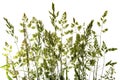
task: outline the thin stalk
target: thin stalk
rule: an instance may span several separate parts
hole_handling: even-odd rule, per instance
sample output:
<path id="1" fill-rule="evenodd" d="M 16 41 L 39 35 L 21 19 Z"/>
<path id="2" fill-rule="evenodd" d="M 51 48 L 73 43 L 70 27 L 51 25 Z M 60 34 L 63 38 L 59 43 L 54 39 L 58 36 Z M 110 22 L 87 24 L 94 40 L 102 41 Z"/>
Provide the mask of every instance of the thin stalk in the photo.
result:
<path id="1" fill-rule="evenodd" d="M 59 73 L 59 66 L 57 61 L 57 78 L 59 75 L 58 76 Z"/>
<path id="2" fill-rule="evenodd" d="M 60 56 L 60 62 L 61 74 L 61 76 L 63 71 L 62 68 L 62 51 L 61 53 L 62 46 L 62 42 L 63 32 L 63 28 L 61 31 L 61 38 L 60 36 L 61 42 L 61 46 L 59 47 L 61 47 L 59 52 Z M 62 26 L 63 26 L 63 25 L 62 24 Z"/>
<path id="3" fill-rule="evenodd" d="M 101 75 L 101 80 L 102 80 L 102 76 L 104 71 L 105 63 L 105 55 L 103 55 L 103 63 Z"/>
<path id="4" fill-rule="evenodd" d="M 66 64 L 65 62 L 66 70 L 66 80 L 68 80 L 68 69 L 67 62 L 67 58 L 66 60 Z"/>
<path id="5" fill-rule="evenodd" d="M 74 72 L 75 70 L 76 75 L 78 78 L 78 80 L 82 80 L 80 78 L 80 76 L 77 71 L 75 67 Z"/>
<path id="6" fill-rule="evenodd" d="M 8 62 L 8 56 L 6 56 L 6 65 L 10 64 Z M 6 69 L 6 75 L 8 78 L 8 66 Z"/>
<path id="7" fill-rule="evenodd" d="M 35 59 L 36 59 L 34 54 L 33 54 L 35 66 L 36 68 L 36 78 L 39 79 L 38 72 L 38 67 L 37 63 Z"/>
<path id="8" fill-rule="evenodd" d="M 36 74 L 37 80 L 39 80 L 38 70 L 38 66 L 36 61 L 37 61 L 35 58 L 35 54 L 33 54 L 34 58 L 35 65 L 36 69 Z M 39 34 L 37 38 L 38 38 L 37 42 L 39 47 L 40 45 L 41 47 L 40 40 L 40 33 L 38 29 L 39 27 L 37 25 L 38 34 Z M 40 53 L 39 51 L 39 55 L 40 57 Z"/>
<path id="9" fill-rule="evenodd" d="M 27 61 L 27 65 L 28 77 L 29 79 L 29 57 L 28 46 L 26 44 L 26 49 Z"/>
<path id="10" fill-rule="evenodd" d="M 29 50 L 28 52 L 29 49 L 27 40 L 28 36 L 27 35 L 27 31 L 25 26 L 23 26 L 24 35 L 24 39 L 25 47 L 26 54 L 27 58 L 26 56 L 27 60 L 27 66 L 28 76 L 27 74 L 29 80 Z"/>
<path id="11" fill-rule="evenodd" d="M 80 80 L 82 75 L 80 77 L 81 71 L 81 65 L 80 65 L 78 69 L 79 71 L 78 70 L 79 74 Z M 79 58 L 78 59 L 79 63 L 81 64 L 81 62 Z"/>
<path id="12" fill-rule="evenodd" d="M 99 63 L 98 65 L 99 61 L 99 55 L 97 58 L 97 63 L 95 77 L 96 75 L 96 80 L 97 80 L 97 75 L 99 74 L 97 74 Z M 100 49 L 101 47 L 102 35 L 103 24 L 102 26 L 101 24 L 100 36 Z M 104 62 L 105 59 L 103 58 L 103 66 L 101 76 L 102 76 L 104 69 L 104 64 L 105 60 Z M 103 55 L 104 58 L 106 56 Z"/>
<path id="13" fill-rule="evenodd" d="M 102 76 L 104 71 L 105 63 L 105 54 L 103 54 L 103 63 L 101 75 L 101 80 L 102 80 Z M 101 29 L 102 30 L 103 26 L 102 24 Z M 101 32 L 102 35 L 102 31 Z"/>
<path id="14" fill-rule="evenodd" d="M 13 61 L 12 62 L 12 67 L 15 75 L 17 74 L 14 66 Z M 17 76 L 16 76 L 16 80 L 18 80 Z"/>
<path id="15" fill-rule="evenodd" d="M 83 64 L 82 73 L 82 80 L 84 80 L 85 72 L 85 67 L 84 60 L 85 62 L 84 57 L 84 55 L 82 59 Z"/>
<path id="16" fill-rule="evenodd" d="M 97 75 L 98 71 L 99 62 L 99 58 L 97 58 L 97 62 L 95 74 L 95 80 L 97 80 L 97 77 L 98 73 Z"/>

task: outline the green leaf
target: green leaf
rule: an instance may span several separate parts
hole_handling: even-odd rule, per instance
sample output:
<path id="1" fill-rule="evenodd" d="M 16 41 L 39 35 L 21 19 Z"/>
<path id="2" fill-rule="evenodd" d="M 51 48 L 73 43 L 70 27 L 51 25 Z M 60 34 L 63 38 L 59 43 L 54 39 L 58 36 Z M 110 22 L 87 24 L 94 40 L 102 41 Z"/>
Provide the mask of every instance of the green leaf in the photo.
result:
<path id="1" fill-rule="evenodd" d="M 112 60 L 108 61 L 110 62 L 107 62 L 105 66 L 107 66 L 111 64 Z"/>
<path id="2" fill-rule="evenodd" d="M 76 34 L 76 41 L 79 42 L 80 40 L 80 34 Z"/>
<path id="3" fill-rule="evenodd" d="M 53 13 L 49 11 L 49 14 L 53 16 Z"/>
<path id="4" fill-rule="evenodd" d="M 91 34 L 91 30 L 93 25 L 94 20 L 91 20 L 91 21 L 87 27 L 86 30 L 86 36 L 89 36 Z"/>
<path id="5" fill-rule="evenodd" d="M 10 45 L 10 49 L 12 49 L 12 45 Z"/>
<path id="6" fill-rule="evenodd" d="M 73 32 L 73 30 L 69 30 L 63 33 L 67 34 L 72 34 Z"/>
<path id="7" fill-rule="evenodd" d="M 117 64 L 117 62 L 113 62 L 112 64 L 111 62 L 111 66 L 115 66 L 113 65 Z"/>
<path id="8" fill-rule="evenodd" d="M 5 69 L 5 70 L 9 68 L 11 66 L 8 64 L 6 65 L 0 66 L 0 68 Z"/>
<path id="9" fill-rule="evenodd" d="M 71 24 L 71 28 L 73 28 L 75 26 L 72 22 Z"/>
<path id="10" fill-rule="evenodd" d="M 21 34 L 22 32 L 23 34 L 24 30 L 19 30 Z"/>
<path id="11" fill-rule="evenodd" d="M 103 22 L 103 24 L 105 24 L 107 20 L 108 19 L 104 19 Z"/>
<path id="12" fill-rule="evenodd" d="M 14 36 L 14 26 L 6 19 L 8 18 L 4 18 L 5 22 L 6 20 L 6 25 L 8 29 L 8 30 L 5 31 L 12 36 Z"/>
<path id="13" fill-rule="evenodd" d="M 108 61 L 110 62 L 107 62 L 105 66 L 110 66 L 108 65 L 113 66 L 116 64 L 118 63 L 116 62 L 112 62 L 112 60 Z"/>
<path id="14" fill-rule="evenodd" d="M 94 66 L 96 61 L 93 59 L 91 60 L 90 61 L 90 65 L 93 66 Z"/>
<path id="15" fill-rule="evenodd" d="M 104 33 L 108 31 L 108 28 L 105 29 L 101 31 Z"/>
<path id="16" fill-rule="evenodd" d="M 102 16 L 103 18 L 107 16 L 108 11 L 105 11 L 103 15 Z"/>
<path id="17" fill-rule="evenodd" d="M 83 27 L 80 25 L 76 28 L 78 28 L 78 31 Z"/>
<path id="18" fill-rule="evenodd" d="M 84 67 L 89 71 L 91 71 L 90 67 L 86 66 Z"/>
<path id="19" fill-rule="evenodd" d="M 8 47 L 9 46 L 8 42 L 5 42 L 5 46 Z"/>
<path id="20" fill-rule="evenodd" d="M 106 53 L 107 51 L 107 47 L 104 41 L 103 41 L 101 50 L 105 51 Z"/>
<path id="21" fill-rule="evenodd" d="M 30 27 L 33 29 L 35 29 L 35 26 Z"/>
<path id="22" fill-rule="evenodd" d="M 97 22 L 97 24 L 100 28 L 101 25 L 100 22 Z"/>
<path id="23" fill-rule="evenodd" d="M 114 51 L 118 49 L 116 48 L 110 48 L 106 50 L 110 51 Z"/>
<path id="24" fill-rule="evenodd" d="M 88 28 L 91 28 L 93 26 L 94 20 L 91 20 L 90 24 L 89 22 Z"/>
<path id="25" fill-rule="evenodd" d="M 73 23 L 75 23 L 76 22 L 74 17 L 73 19 Z"/>
<path id="26" fill-rule="evenodd" d="M 55 11 L 55 7 L 53 2 L 52 5 L 52 10 Z"/>
<path id="27" fill-rule="evenodd" d="M 28 22 L 28 19 L 25 13 L 24 12 L 22 20 L 25 22 Z"/>
<path id="28" fill-rule="evenodd" d="M 56 15 L 58 18 L 59 14 L 59 10 Z"/>
<path id="29" fill-rule="evenodd" d="M 33 33 L 35 34 L 32 34 L 33 38 L 35 38 L 39 35 L 37 33 Z"/>
<path id="30" fill-rule="evenodd" d="M 63 28 L 67 28 L 69 25 L 70 24 L 66 24 Z"/>
<path id="31" fill-rule="evenodd" d="M 96 54 L 96 52 L 92 52 L 92 57 L 96 57 L 97 52 Z"/>
<path id="32" fill-rule="evenodd" d="M 92 32 L 95 36 L 96 32 L 93 30 L 92 31 Z"/>
<path id="33" fill-rule="evenodd" d="M 13 80 L 8 74 L 7 75 L 8 80 Z"/>

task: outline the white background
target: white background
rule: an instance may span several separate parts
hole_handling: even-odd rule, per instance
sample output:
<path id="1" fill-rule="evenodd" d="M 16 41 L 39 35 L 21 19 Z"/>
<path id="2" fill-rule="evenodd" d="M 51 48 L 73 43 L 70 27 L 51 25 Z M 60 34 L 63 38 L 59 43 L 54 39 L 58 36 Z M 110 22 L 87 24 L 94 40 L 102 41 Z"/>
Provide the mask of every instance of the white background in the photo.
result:
<path id="1" fill-rule="evenodd" d="M 61 15 L 65 10 L 68 14 L 69 19 L 73 19 L 71 18 L 74 17 L 81 23 L 85 22 L 87 23 L 92 19 L 99 20 L 99 19 L 105 10 L 108 10 L 107 22 L 104 26 L 108 28 L 109 29 L 107 33 L 103 36 L 103 40 L 105 40 L 108 46 L 111 47 L 117 47 L 118 49 L 118 50 L 114 52 L 109 55 L 108 55 L 106 59 L 111 59 L 118 62 L 118 63 L 115 68 L 116 68 L 116 80 L 120 80 L 120 64 L 119 59 L 120 61 L 120 55 L 119 50 L 120 46 L 119 41 L 120 43 L 120 38 L 119 36 L 120 32 L 119 28 L 120 28 L 120 8 L 120 1 L 118 0 L 0 0 L 0 65 L 4 64 L 5 63 L 5 59 L 2 56 L 2 48 L 3 46 L 5 41 L 11 41 L 7 35 L 6 37 L 5 30 L 5 22 L 3 19 L 3 17 L 5 17 L 9 19 L 9 21 L 14 24 L 16 28 L 19 27 L 19 24 L 21 20 L 23 13 L 26 13 L 29 18 L 33 17 L 34 16 L 43 21 L 43 22 L 47 28 L 51 28 L 51 26 L 49 26 L 50 22 L 49 15 L 48 11 L 51 10 L 51 3 L 54 2 L 57 10 L 58 12 L 59 10 Z M 0 80 L 7 80 L 4 72 L 1 68 L 0 71 Z"/>

